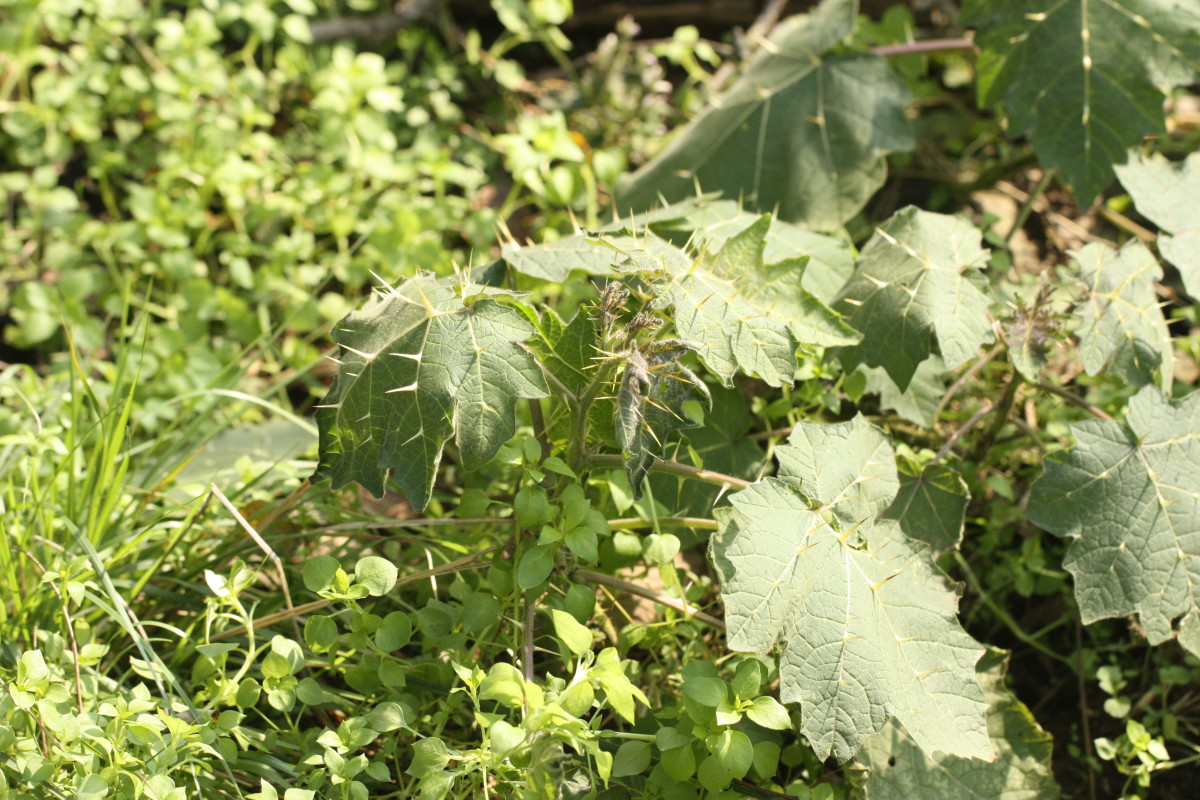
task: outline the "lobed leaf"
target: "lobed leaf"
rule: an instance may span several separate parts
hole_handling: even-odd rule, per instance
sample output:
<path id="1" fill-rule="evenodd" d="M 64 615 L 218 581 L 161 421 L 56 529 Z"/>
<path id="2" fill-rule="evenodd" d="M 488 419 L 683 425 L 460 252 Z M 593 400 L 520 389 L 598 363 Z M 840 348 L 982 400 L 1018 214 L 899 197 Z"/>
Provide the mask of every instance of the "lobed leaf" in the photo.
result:
<path id="1" fill-rule="evenodd" d="M 712 558 L 720 579 L 730 648 L 766 654 L 778 649 L 781 700 L 801 703 L 802 731 L 820 758 L 833 754 L 842 762 L 854 755 L 866 737 L 881 730 L 889 718 L 897 720 L 926 753 L 951 753 L 967 758 L 992 758 L 984 717 L 985 702 L 974 668 L 984 651 L 955 620 L 957 598 L 935 566 L 926 545 L 908 540 L 897 521 L 879 516 L 894 503 L 898 487 L 893 451 L 882 434 L 860 418 L 836 425 L 800 424 L 780 454 L 780 478 L 769 478 L 730 496 L 731 507 L 716 510 L 719 529 L 712 542 Z"/>
<path id="2" fill-rule="evenodd" d="M 1200 215 L 1196 212 L 1200 205 L 1200 153 L 1193 153 L 1180 165 L 1172 165 L 1160 156 L 1148 157 L 1138 154 L 1132 155 L 1128 164 L 1116 167 L 1117 176 L 1132 198 L 1137 210 L 1161 229 L 1157 244 L 1160 253 L 1180 271 L 1186 291 L 1195 299 L 1200 299 Z"/>
<path id="3" fill-rule="evenodd" d="M 835 307 L 847 314 L 850 323 L 864 334 L 861 345 L 847 353 L 848 360 L 858 359 L 870 367 L 884 367 L 900 392 L 906 391 L 920 364 L 932 355 L 932 342 L 936 341 L 947 369 L 953 369 L 973 357 L 980 346 L 991 339 L 987 286 L 980 269 L 988 260 L 978 231 L 965 219 L 908 208 L 897 213 L 879 228 L 860 254 L 854 276 L 842 291 Z"/>
<path id="4" fill-rule="evenodd" d="M 1115 164 L 1125 163 L 1128 150 L 1139 143 L 1144 135 L 1165 130 L 1162 88 L 1193 83 L 1200 65 L 1200 6 L 1175 0 L 1007 0 L 968 0 L 963 9 L 963 24 L 980 29 L 976 39 L 982 48 L 979 70 L 979 98 L 982 106 L 1004 101 L 1013 134 L 1032 133 L 1033 146 L 1044 166 L 1058 170 L 1073 186 L 1081 208 L 1086 208 L 1113 181 Z"/>
<path id="5" fill-rule="evenodd" d="M 1147 386 L 1130 400 L 1125 424 L 1096 420 L 1072 425 L 1075 444 L 1071 449 L 1047 457 L 1044 474 L 1034 484 L 1028 506 L 1029 519 L 1050 532 L 1073 539 L 1063 565 L 1075 577 L 1075 593 L 1084 623 L 1136 614 L 1151 645 L 1163 642 L 1177 631 L 1182 645 L 1200 657 L 1200 492 L 1200 391 L 1174 402 L 1155 387 Z"/>
<path id="6" fill-rule="evenodd" d="M 695 195 L 697 185 L 762 211 L 777 210 L 781 218 L 819 230 L 836 229 L 855 214 L 885 181 L 887 153 L 912 149 L 914 140 L 904 111 L 910 95 L 879 56 L 861 54 L 828 54 L 853 28 L 857 5 L 853 0 L 827 0 L 809 15 L 789 18 L 780 24 L 741 78 L 676 135 L 669 145 L 645 166 L 618 183 L 616 205 L 621 211 L 650 209 L 663 199 L 671 203 Z"/>
<path id="7" fill-rule="evenodd" d="M 460 297 L 449 280 L 420 276 L 379 293 L 365 308 L 349 313 L 334 329 L 333 338 L 340 348 L 338 376 L 317 413 L 320 453 L 315 479 L 330 477 L 335 488 L 353 480 L 382 497 L 388 468 L 417 510 L 427 505 L 445 444 L 453 434 L 465 469 L 482 467 L 515 432 L 515 403 L 520 398 L 537 398 L 549 393 L 544 377 L 533 358 L 517 344 L 535 333 L 518 312 L 487 296 L 464 302 L 474 291 L 465 286 Z"/>
<path id="8" fill-rule="evenodd" d="M 1141 242 L 1131 241 L 1116 251 L 1101 243 L 1093 243 L 1072 254 L 1080 270 L 1079 280 L 1087 286 L 1088 294 L 1078 310 L 1080 349 L 1085 369 L 1090 376 L 1104 371 L 1113 372 L 1129 384 L 1140 386 L 1153 381 L 1155 369 L 1159 370 L 1162 388 L 1169 391 L 1172 382 L 1174 356 L 1169 332 L 1154 290 L 1154 283 L 1163 273 L 1152 253 Z"/>

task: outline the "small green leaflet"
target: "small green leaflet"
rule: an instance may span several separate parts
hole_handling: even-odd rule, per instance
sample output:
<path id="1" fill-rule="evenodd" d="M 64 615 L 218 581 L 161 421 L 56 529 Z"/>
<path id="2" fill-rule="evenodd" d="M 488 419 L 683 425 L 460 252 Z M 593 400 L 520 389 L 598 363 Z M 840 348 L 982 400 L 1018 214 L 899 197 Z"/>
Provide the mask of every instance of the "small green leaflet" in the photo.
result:
<path id="1" fill-rule="evenodd" d="M 1006 654 L 992 651 L 979 661 L 978 674 L 988 702 L 987 725 L 996 760 L 990 763 L 949 755 L 927 756 L 897 723 L 891 723 L 880 733 L 867 739 L 857 759 L 857 766 L 868 771 L 865 788 L 867 800 L 895 800 L 899 798 L 919 798 L 923 800 L 961 800 L 966 797 L 994 800 L 1055 800 L 1061 793 L 1051 774 L 1052 737 L 1041 729 L 1026 706 L 1004 687 Z"/>
<path id="2" fill-rule="evenodd" d="M 614 424 L 618 441 L 626 456 L 626 472 L 636 500 L 641 498 L 643 481 L 655 457 L 662 457 L 670 434 L 675 430 L 696 427 L 697 423 L 684 412 L 683 404 L 689 400 L 701 403 L 707 409 L 711 409 L 711 398 L 704 382 L 679 361 L 692 349 L 689 343 L 676 340 L 664 340 L 628 351 L 617 397 Z"/>
<path id="3" fill-rule="evenodd" d="M 730 648 L 766 654 L 778 649 L 781 700 L 801 703 L 802 731 L 820 758 L 833 755 L 841 762 L 855 755 L 866 737 L 883 729 L 889 718 L 897 720 L 922 750 L 990 760 L 993 756 L 984 718 L 986 703 L 974 669 L 985 650 L 963 631 L 955 617 L 957 598 L 935 566 L 926 545 L 908 540 L 895 520 L 881 519 L 878 514 L 893 503 L 897 489 L 894 454 L 882 435 L 860 418 L 837 425 L 802 424 L 780 456 L 780 478 L 769 478 L 730 496 L 731 507 L 716 510 L 719 529 L 713 540 L 711 555 L 720 580 Z"/>
<path id="4" fill-rule="evenodd" d="M 537 398 L 549 394 L 544 377 L 532 356 L 517 345 L 535 332 L 516 311 L 487 296 L 473 295 L 483 287 L 460 287 L 452 280 L 420 276 L 383 290 L 362 309 L 349 313 L 335 328 L 332 337 L 340 347 L 338 377 L 316 414 L 319 431 L 319 464 L 314 479 L 330 477 L 335 488 L 354 480 L 381 497 L 389 468 L 415 508 L 421 511 L 428 502 L 445 443 L 454 435 L 464 468 L 475 469 L 486 463 L 515 432 L 515 404 L 518 398 Z"/>
<path id="5" fill-rule="evenodd" d="M 1029 520 L 1050 532 L 1074 539 L 1063 564 L 1075 579 L 1076 597 L 1084 623 L 1136 614 L 1151 644 L 1157 644 L 1173 636 L 1173 621 L 1182 615 L 1178 628 L 1181 645 L 1200 657 L 1200 440 L 1200 391 L 1170 402 L 1156 387 L 1147 386 L 1130 400 L 1125 425 L 1107 421 L 1085 421 L 1071 426 L 1076 443 L 1071 449 L 1047 457 L 1044 475 L 1034 484 L 1028 507 Z"/>
<path id="6" fill-rule="evenodd" d="M 933 340 L 937 341 L 946 369 L 953 369 L 973 357 L 980 346 L 992 338 L 987 283 L 979 269 L 988 261 L 978 230 L 963 218 L 932 213 L 909 207 L 897 213 L 880 227 L 861 252 L 854 275 L 843 290 L 835 307 L 847 314 L 851 324 L 863 333 L 862 345 L 847 352 L 848 361 L 857 359 L 871 367 L 884 367 L 900 391 L 906 391 L 920 363 L 931 357 Z"/>
<path id="7" fill-rule="evenodd" d="M 968 0 L 963 9 L 962 24 L 979 28 L 979 98 L 981 105 L 991 106 L 1003 100 L 1010 118 L 1010 132 L 1019 136 L 1031 130 L 1034 148 L 1044 166 L 1058 170 L 1074 187 L 1080 206 L 1086 209 L 1114 178 L 1113 165 L 1125 162 L 1128 149 L 1138 144 L 1144 135 L 1164 130 L 1163 88 L 1193 83 L 1200 65 L 1200 5 L 1176 0 Z"/>
<path id="8" fill-rule="evenodd" d="M 833 311 L 801 286 L 806 259 L 795 259 L 764 266 L 765 237 L 772 219 L 764 215 L 742 232 L 728 239 L 717 254 L 703 253 L 695 262 L 668 262 L 669 280 L 663 288 L 659 304 L 671 306 L 676 329 L 683 339 L 696 343 L 696 350 L 708 368 L 728 386 L 737 371 L 760 377 L 773 387 L 791 383 L 797 365 L 795 353 L 798 345 L 847 345 L 857 341 L 857 334 Z"/>
<path id="9" fill-rule="evenodd" d="M 1160 156 L 1148 157 L 1135 153 L 1127 164 L 1116 168 L 1119 179 L 1131 196 L 1138 211 L 1162 229 L 1157 241 L 1159 252 L 1180 271 L 1186 291 L 1195 299 L 1200 300 L 1200 153 L 1192 153 L 1181 166 L 1172 165 Z"/>
<path id="10" fill-rule="evenodd" d="M 729 200 L 742 200 L 760 212 L 778 208 L 779 217 L 818 230 L 835 230 L 856 213 L 885 181 L 887 153 L 912 149 L 914 140 L 904 112 L 910 95 L 880 57 L 867 54 L 827 54 L 853 30 L 857 4 L 851 0 L 827 0 L 809 15 L 784 19 L 739 80 L 674 137 L 670 144 L 644 167 L 618 183 L 616 205 L 622 213 L 652 208 L 663 198 L 671 202 L 694 196 L 697 185 L 706 192 L 720 192 Z"/>
<path id="11" fill-rule="evenodd" d="M 1093 243 L 1072 254 L 1080 269 L 1079 278 L 1090 290 L 1077 312 L 1081 355 L 1087 374 L 1095 375 L 1102 371 L 1113 372 L 1130 384 L 1138 387 L 1154 381 L 1154 370 L 1159 369 L 1162 388 L 1169 391 L 1172 382 L 1174 356 L 1169 333 L 1154 291 L 1154 282 L 1162 276 L 1161 268 L 1152 253 L 1141 242 L 1131 241 L 1116 252 L 1103 243 Z"/>

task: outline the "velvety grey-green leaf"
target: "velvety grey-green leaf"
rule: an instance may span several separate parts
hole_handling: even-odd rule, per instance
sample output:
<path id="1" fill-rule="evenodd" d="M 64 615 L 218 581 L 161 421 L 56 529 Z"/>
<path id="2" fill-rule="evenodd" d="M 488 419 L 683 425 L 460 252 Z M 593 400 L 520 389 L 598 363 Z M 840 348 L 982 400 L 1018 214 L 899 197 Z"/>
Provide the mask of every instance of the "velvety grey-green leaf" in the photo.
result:
<path id="1" fill-rule="evenodd" d="M 894 520 L 866 520 L 854 527 L 828 522 L 792 484 L 770 478 L 730 496 L 731 508 L 717 509 L 719 529 L 712 542 L 712 555 L 722 590 L 729 647 L 764 654 L 778 651 L 781 700 L 801 703 L 802 731 L 820 759 L 832 755 L 842 762 L 856 754 L 865 738 L 881 730 L 889 719 L 896 719 L 923 751 L 950 753 L 967 758 L 993 758 L 984 715 L 986 704 L 974 667 L 985 650 L 963 631 L 955 617 L 957 600 L 923 546 L 910 543 Z"/>
<path id="2" fill-rule="evenodd" d="M 1200 5 L 1178 0 L 1008 0 L 969 0 L 964 7 L 963 23 L 980 29 L 976 40 L 982 48 L 979 71 L 979 100 L 987 106 L 1003 100 L 1010 119 L 1009 129 L 1015 136 L 1031 132 L 1034 148 L 1044 166 L 1056 169 L 1073 185 L 1081 207 L 1087 208 L 1114 178 L 1113 164 L 1125 163 L 1128 150 L 1139 143 L 1144 135 L 1164 130 L 1162 88 L 1193 83 L 1200 68 Z"/>
<path id="3" fill-rule="evenodd" d="M 792 259 L 808 258 L 800 286 L 826 304 L 830 304 L 854 272 L 854 258 L 849 242 L 835 236 L 812 232 L 795 224 L 776 218 L 772 222 L 765 236 L 764 262 L 770 264 Z M 745 230 L 758 220 L 759 215 L 744 210 L 741 204 L 735 201 L 701 197 L 661 209 L 663 221 L 650 223 L 651 230 L 681 245 L 688 243 L 712 251 L 719 250 L 729 239 Z"/>
<path id="4" fill-rule="evenodd" d="M 686 260 L 682 253 L 658 237 L 644 232 L 635 235 L 621 229 L 598 234 L 576 234 L 551 242 L 531 245 L 507 244 L 502 251 L 502 257 L 514 270 L 538 279 L 559 283 L 564 282 L 574 273 L 602 276 L 611 276 L 630 269 L 631 261 L 641 269 L 651 259 L 663 260 L 673 257 Z"/>
<path id="5" fill-rule="evenodd" d="M 830 509 L 847 527 L 876 516 L 891 505 L 899 487 L 894 452 L 885 435 L 862 416 L 858 415 L 848 422 L 829 424 L 802 422 L 795 426 L 786 444 L 776 450 L 780 477 L 797 483 L 803 494 L 823 507 Z"/>
<path id="6" fill-rule="evenodd" d="M 1174 165 L 1157 155 L 1149 157 L 1134 152 L 1127 164 L 1116 168 L 1119 179 L 1132 198 L 1137 210 L 1161 229 L 1157 244 L 1160 253 L 1179 270 L 1186 290 L 1194 299 L 1200 300 L 1200 153 L 1193 153 L 1180 165 Z"/>
<path id="7" fill-rule="evenodd" d="M 1154 290 L 1154 282 L 1162 276 L 1161 268 L 1152 253 L 1141 242 L 1132 241 L 1115 251 L 1103 243 L 1093 243 L 1072 254 L 1079 269 L 1079 279 L 1087 288 L 1087 294 L 1076 314 L 1079 324 L 1080 353 L 1087 373 L 1092 376 L 1102 371 L 1115 373 L 1128 383 L 1138 386 L 1153 382 L 1155 370 L 1159 370 L 1161 387 L 1169 391 L 1172 382 L 1174 356 L 1169 333 Z"/>
<path id="8" fill-rule="evenodd" d="M 991 762 L 946 755 L 927 756 L 900 726 L 893 723 L 880 733 L 867 739 L 857 759 L 857 765 L 868 771 L 865 787 L 867 800 L 893 800 L 897 798 L 919 798 L 923 800 L 962 800 L 966 798 L 993 800 L 1054 800 L 1061 795 L 1051 771 L 1052 737 L 1039 726 L 1028 709 L 1004 686 L 1005 654 L 992 651 L 979 661 L 977 673 L 988 703 L 987 718 L 988 733 L 997 759 Z"/>
<path id="9" fill-rule="evenodd" d="M 866 392 L 878 394 L 881 407 L 893 411 L 902 418 L 926 427 L 933 427 L 941 399 L 945 392 L 950 374 L 940 355 L 934 354 L 919 364 L 906 389 L 901 391 L 884 368 L 859 365 L 858 369 L 866 376 Z"/>
<path id="10" fill-rule="evenodd" d="M 760 377 L 773 387 L 791 383 L 797 364 L 795 354 L 799 345 L 829 346 L 856 343 L 858 336 L 834 311 L 802 288 L 805 261 L 795 260 L 765 266 L 764 260 L 765 237 L 772 219 L 764 215 L 742 232 L 728 239 L 717 253 L 704 253 L 694 262 L 673 270 L 659 302 L 672 308 L 675 327 L 681 337 L 696 344 L 697 352 L 711 371 L 729 386 L 736 371 Z"/>
<path id="11" fill-rule="evenodd" d="M 835 307 L 847 314 L 850 324 L 863 333 L 862 344 L 854 352 L 868 366 L 885 368 L 900 391 L 906 390 L 919 364 L 929 358 L 936 342 L 948 370 L 972 359 L 981 345 L 992 338 L 986 282 L 979 269 L 988 261 L 979 231 L 964 218 L 931 213 L 910 207 L 897 213 L 880 227 L 861 252 L 854 275 L 843 290 Z"/>
<path id="12" fill-rule="evenodd" d="M 900 458 L 898 466 L 899 488 L 894 501 L 883 516 L 898 521 L 905 534 L 913 539 L 926 542 L 937 554 L 955 548 L 961 542 L 966 508 L 970 497 L 966 484 L 957 472 L 940 464 L 921 467 L 905 458 Z"/>
<path id="13" fill-rule="evenodd" d="M 465 305 L 450 281 L 421 276 L 379 293 L 363 308 L 347 315 L 334 329 L 332 337 L 340 347 L 338 376 L 317 412 L 320 454 L 315 478 L 331 477 L 335 488 L 354 480 L 381 497 L 389 468 L 417 510 L 426 506 L 445 444 L 453 434 L 466 469 L 482 467 L 515 432 L 515 405 L 518 399 L 542 397 L 549 393 L 543 376 L 534 359 L 517 345 L 535 332 L 516 311 L 486 297 Z"/>
<path id="14" fill-rule="evenodd" d="M 1075 577 L 1075 593 L 1084 623 L 1136 613 L 1150 643 L 1157 644 L 1173 636 L 1173 621 L 1180 617 L 1181 643 L 1200 656 L 1195 630 L 1200 610 L 1200 394 L 1196 391 L 1177 401 L 1169 401 L 1156 387 L 1147 386 L 1130 400 L 1125 424 L 1097 420 L 1073 424 L 1074 447 L 1047 457 L 1044 475 L 1034 484 L 1028 507 L 1030 521 L 1053 533 L 1074 538 L 1063 565 Z"/>
<path id="15" fill-rule="evenodd" d="M 669 202 L 693 196 L 697 185 L 762 211 L 777 209 L 780 217 L 821 231 L 837 228 L 857 212 L 886 179 L 885 154 L 913 148 L 913 139 L 905 112 L 909 93 L 880 57 L 864 54 L 823 55 L 852 31 L 857 5 L 853 0 L 827 0 L 807 16 L 791 17 L 780 24 L 742 77 L 673 138 L 670 144 L 646 165 L 618 184 L 616 205 L 622 212 L 651 208 L 663 197 Z"/>

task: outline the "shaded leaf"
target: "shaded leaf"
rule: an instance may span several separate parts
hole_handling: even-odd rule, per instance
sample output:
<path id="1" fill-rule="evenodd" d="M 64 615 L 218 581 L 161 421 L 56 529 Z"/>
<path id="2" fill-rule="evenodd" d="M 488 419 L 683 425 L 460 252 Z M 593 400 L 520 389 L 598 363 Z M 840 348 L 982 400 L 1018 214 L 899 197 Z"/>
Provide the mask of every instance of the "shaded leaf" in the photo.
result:
<path id="1" fill-rule="evenodd" d="M 825 55 L 853 29 L 857 4 L 851 0 L 828 0 L 807 16 L 792 17 L 781 23 L 739 80 L 674 137 L 670 144 L 645 166 L 618 183 L 616 205 L 622 212 L 651 208 L 663 198 L 670 202 L 694 196 L 697 184 L 705 191 L 715 191 L 762 211 L 777 209 L 781 218 L 823 231 L 838 227 L 857 212 L 886 179 L 885 154 L 913 148 L 913 139 L 904 110 L 910 96 L 880 57 L 863 54 Z"/>
<path id="2" fill-rule="evenodd" d="M 1004 101 L 1014 136 L 1031 132 L 1034 148 L 1044 166 L 1058 170 L 1073 186 L 1081 207 L 1087 208 L 1114 178 L 1113 165 L 1125 162 L 1128 150 L 1139 143 L 1144 135 L 1165 130 L 1162 88 L 1192 83 L 1200 66 L 1200 6 L 1175 0 L 1061 0 L 1052 4 L 1041 0 L 969 0 L 964 7 L 963 23 L 980 29 L 976 40 L 982 48 L 979 70 L 979 97 L 982 105 Z"/>
<path id="3" fill-rule="evenodd" d="M 1154 291 L 1154 282 L 1162 276 L 1161 268 L 1152 253 L 1141 242 L 1131 241 L 1116 252 L 1103 243 L 1093 243 L 1072 254 L 1080 269 L 1079 280 L 1087 286 L 1088 294 L 1076 313 L 1080 323 L 1078 331 L 1082 360 L 1088 375 L 1096 375 L 1102 371 L 1113 372 L 1128 383 L 1138 386 L 1153 382 L 1155 369 L 1159 369 L 1162 388 L 1169 390 L 1173 376 L 1173 351 L 1167 326 Z"/>
<path id="4" fill-rule="evenodd" d="M 901 391 L 884 368 L 859 365 L 858 369 L 866 376 L 866 392 L 879 394 L 880 407 L 893 411 L 902 418 L 927 427 L 933 426 L 941 399 L 945 393 L 950 373 L 940 355 L 934 354 L 919 364 L 906 389 Z"/>
<path id="5" fill-rule="evenodd" d="M 980 345 L 992 339 L 986 282 L 979 269 L 988 260 L 978 231 L 964 218 L 936 214 L 909 207 L 897 213 L 880 227 L 862 251 L 853 277 L 841 293 L 836 307 L 848 315 L 850 323 L 864 334 L 861 345 L 848 351 L 849 360 L 859 360 L 871 367 L 884 367 L 900 391 L 906 391 L 920 363 L 931 357 L 935 340 L 948 370 L 974 357 Z"/>
<path id="6" fill-rule="evenodd" d="M 1046 458 L 1045 471 L 1033 487 L 1027 511 L 1031 521 L 1050 532 L 1073 539 L 1063 565 L 1075 577 L 1075 593 L 1084 623 L 1136 613 L 1150 643 L 1155 645 L 1173 636 L 1173 620 L 1183 615 L 1179 625 L 1181 644 L 1200 657 L 1200 496 L 1200 391 L 1170 402 L 1156 387 L 1147 386 L 1130 400 L 1125 424 L 1094 419 L 1073 425 L 1074 447 Z"/>
<path id="7" fill-rule="evenodd" d="M 415 508 L 423 509 L 428 502 L 445 443 L 454 435 L 465 467 L 472 470 L 485 464 L 515 432 L 515 403 L 520 398 L 537 398 L 549 393 L 544 377 L 533 358 L 516 344 L 535 333 L 516 311 L 484 296 L 467 305 L 448 281 L 420 276 L 378 294 L 364 308 L 350 313 L 334 328 L 333 339 L 340 347 L 338 377 L 316 414 L 319 429 L 320 461 L 314 478 L 330 477 L 335 488 L 354 480 L 381 497 L 389 467 Z M 465 287 L 462 296 L 471 297 L 474 290 Z"/>
<path id="8" fill-rule="evenodd" d="M 1135 152 L 1128 164 L 1115 168 L 1119 179 L 1131 196 L 1138 211 L 1162 229 L 1156 243 L 1162 256 L 1178 268 L 1186 290 L 1194 299 L 1200 299 L 1200 186 L 1200 153 L 1192 153 L 1182 165 L 1172 165 L 1160 156 L 1147 157 Z"/>
<path id="9" fill-rule="evenodd" d="M 894 721 L 879 734 L 868 738 L 858 756 L 858 764 L 869 771 L 865 787 L 867 800 L 918 797 L 922 800 L 959 800 L 965 797 L 987 798 L 991 800 L 1054 800 L 1061 794 L 1051 772 L 1052 738 L 1037 723 L 1030 712 L 1004 685 L 1006 655 L 992 651 L 980 660 L 976 670 L 988 703 L 987 729 L 997 759 L 991 763 L 949 755 L 928 756 Z"/>
<path id="10" fill-rule="evenodd" d="M 774 387 L 791 382 L 797 365 L 795 354 L 798 345 L 843 345 L 855 342 L 858 336 L 830 308 L 801 287 L 806 260 L 798 259 L 764 266 L 765 235 L 772 222 L 766 215 L 740 233 L 727 240 L 716 254 L 705 253 L 684 268 L 674 268 L 659 302 L 671 306 L 676 329 L 683 338 L 696 344 L 697 353 L 714 374 L 729 386 L 736 371 L 758 376 Z"/>
<path id="11" fill-rule="evenodd" d="M 905 458 L 900 458 L 898 466 L 899 488 L 894 501 L 885 513 L 885 517 L 897 520 L 907 536 L 927 543 L 937 554 L 958 547 L 962 537 L 966 509 L 970 496 L 966 484 L 957 472 L 940 464 L 921 467 Z"/>

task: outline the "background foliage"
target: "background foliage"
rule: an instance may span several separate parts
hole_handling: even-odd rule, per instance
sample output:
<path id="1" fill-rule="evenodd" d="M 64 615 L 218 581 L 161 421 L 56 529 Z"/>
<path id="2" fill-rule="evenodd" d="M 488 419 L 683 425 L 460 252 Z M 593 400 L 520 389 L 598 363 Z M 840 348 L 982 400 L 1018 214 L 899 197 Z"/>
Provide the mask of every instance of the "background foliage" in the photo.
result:
<path id="1" fill-rule="evenodd" d="M 745 33 L 695 19 L 654 31 L 559 0 L 430 3 L 10 0 L 0 3 L 0 182 L 6 193 L 0 275 L 0 798 L 480 798 L 960 797 L 1192 797 L 1200 758 L 1197 463 L 1200 251 L 1196 222 L 1200 17 L 1170 0 L 874 3 L 831 0 L 798 17 L 769 2 Z"/>

